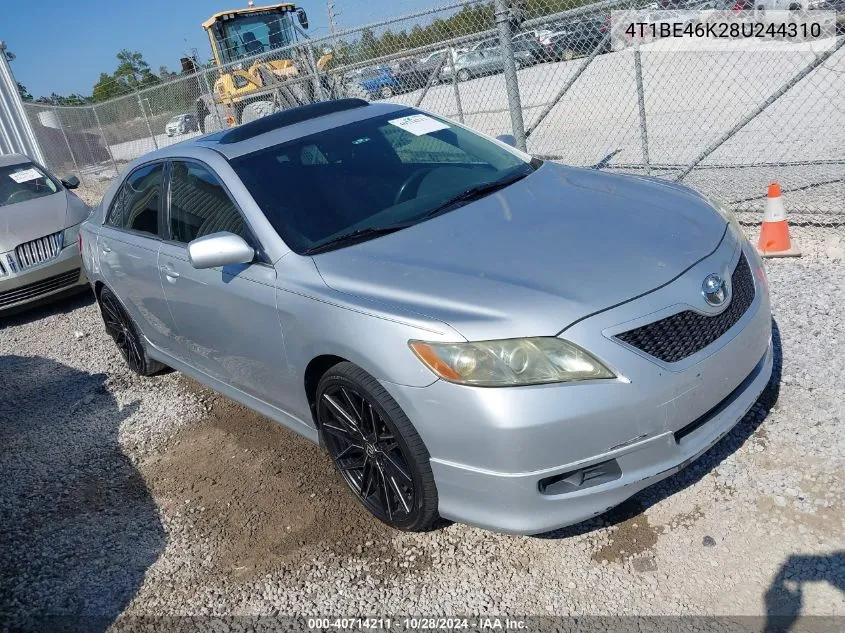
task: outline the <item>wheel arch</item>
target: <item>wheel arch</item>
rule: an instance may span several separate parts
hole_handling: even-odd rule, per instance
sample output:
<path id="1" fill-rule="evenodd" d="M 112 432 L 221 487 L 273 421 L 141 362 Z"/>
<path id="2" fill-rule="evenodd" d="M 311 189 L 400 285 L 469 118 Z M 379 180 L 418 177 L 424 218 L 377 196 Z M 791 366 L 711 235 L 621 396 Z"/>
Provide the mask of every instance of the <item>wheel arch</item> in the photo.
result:
<path id="1" fill-rule="evenodd" d="M 311 359 L 307 365 L 304 373 L 303 382 L 307 400 L 315 426 L 319 425 L 316 413 L 316 405 L 317 387 L 322 376 L 333 367 L 338 364 L 344 362 L 352 362 L 340 356 L 331 354 L 322 354 Z"/>

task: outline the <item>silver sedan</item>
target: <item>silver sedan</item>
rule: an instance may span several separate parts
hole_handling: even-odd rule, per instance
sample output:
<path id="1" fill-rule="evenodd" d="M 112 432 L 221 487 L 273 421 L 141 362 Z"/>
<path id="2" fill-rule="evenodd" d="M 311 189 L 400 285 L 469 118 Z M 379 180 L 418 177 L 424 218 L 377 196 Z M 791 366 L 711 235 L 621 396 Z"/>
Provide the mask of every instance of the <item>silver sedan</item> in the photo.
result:
<path id="1" fill-rule="evenodd" d="M 147 155 L 132 164 L 82 229 L 83 258 L 106 325 L 132 370 L 149 375 L 170 365 L 324 446 L 356 498 L 378 518 L 402 530 L 426 530 L 442 517 L 509 533 L 537 533 L 581 521 L 606 510 L 693 461 L 729 431 L 759 397 L 772 372 L 770 305 L 762 262 L 725 208 L 685 187 L 646 177 L 615 175 L 545 162 L 449 120 L 408 107 L 350 99 L 296 108 Z"/>
<path id="2" fill-rule="evenodd" d="M 23 154 L 0 155 L 0 313 L 19 309 L 31 303 L 87 288 L 78 245 L 79 226 L 92 210 L 70 191 L 80 185 L 76 176 L 61 181 Z"/>

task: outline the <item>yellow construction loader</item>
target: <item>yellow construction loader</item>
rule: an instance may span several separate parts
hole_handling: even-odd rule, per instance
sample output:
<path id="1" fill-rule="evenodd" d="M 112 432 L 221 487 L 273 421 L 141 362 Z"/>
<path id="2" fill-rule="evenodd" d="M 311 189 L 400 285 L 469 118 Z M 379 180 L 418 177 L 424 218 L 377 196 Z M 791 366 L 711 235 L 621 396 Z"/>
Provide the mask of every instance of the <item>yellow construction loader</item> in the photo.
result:
<path id="1" fill-rule="evenodd" d="M 323 51 L 318 60 L 305 31 L 309 25 L 305 11 L 290 2 L 256 7 L 250 0 L 248 8 L 218 12 L 201 24 L 208 35 L 218 73 L 213 83 L 197 101 L 197 116 L 204 133 L 254 120 L 278 110 L 332 97 L 332 89 L 323 72 L 332 59 L 331 51 Z"/>

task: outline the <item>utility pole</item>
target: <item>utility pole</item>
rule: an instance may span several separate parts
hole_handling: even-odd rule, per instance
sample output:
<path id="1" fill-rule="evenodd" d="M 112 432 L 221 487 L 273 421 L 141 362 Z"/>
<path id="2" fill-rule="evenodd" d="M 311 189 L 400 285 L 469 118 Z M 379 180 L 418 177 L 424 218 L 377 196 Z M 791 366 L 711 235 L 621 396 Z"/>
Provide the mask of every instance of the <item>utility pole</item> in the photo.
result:
<path id="1" fill-rule="evenodd" d="M 336 18 L 343 13 L 334 10 L 335 6 L 335 2 L 328 1 L 326 5 L 328 17 L 330 33 L 335 41 L 335 47 L 336 49 L 338 44 L 335 36 L 337 29 Z"/>

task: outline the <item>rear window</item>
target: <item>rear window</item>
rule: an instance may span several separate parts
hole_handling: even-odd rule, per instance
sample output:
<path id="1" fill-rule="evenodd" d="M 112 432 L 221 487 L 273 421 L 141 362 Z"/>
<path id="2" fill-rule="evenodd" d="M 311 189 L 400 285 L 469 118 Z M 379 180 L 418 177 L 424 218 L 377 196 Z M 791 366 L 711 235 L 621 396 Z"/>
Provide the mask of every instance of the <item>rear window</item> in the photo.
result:
<path id="1" fill-rule="evenodd" d="M 0 167 L 0 206 L 6 206 L 54 194 L 60 190 L 60 186 L 39 167 L 30 162 L 26 162 L 8 166 Z"/>

